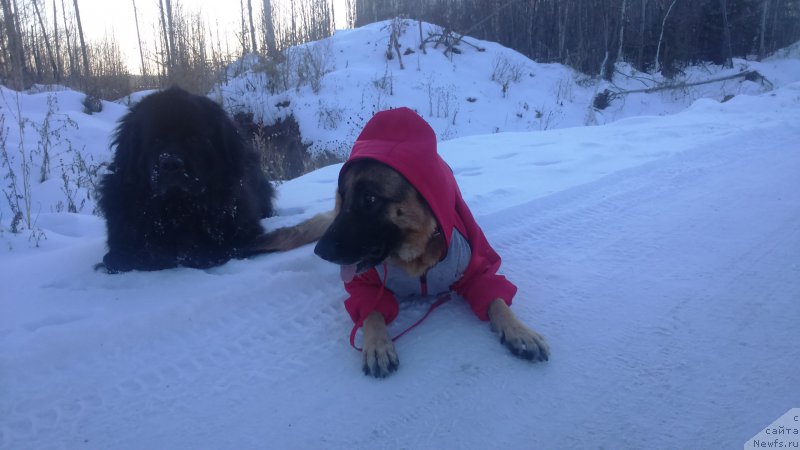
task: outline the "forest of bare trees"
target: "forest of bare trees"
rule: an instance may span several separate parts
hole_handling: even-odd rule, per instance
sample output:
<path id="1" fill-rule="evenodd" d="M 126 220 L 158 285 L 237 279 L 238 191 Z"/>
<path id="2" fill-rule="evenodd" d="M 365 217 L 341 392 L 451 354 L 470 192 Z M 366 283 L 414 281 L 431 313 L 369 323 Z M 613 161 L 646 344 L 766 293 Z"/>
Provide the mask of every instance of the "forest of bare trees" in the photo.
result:
<path id="1" fill-rule="evenodd" d="M 661 71 L 669 77 L 689 64 L 706 61 L 724 64 L 732 57 L 749 57 L 760 58 L 800 39 L 800 0 L 355 0 L 355 22 L 357 26 L 400 15 L 435 23 L 458 33 L 497 42 L 514 49 L 539 62 L 557 62 L 567 64 L 582 72 L 594 75 L 602 72 L 611 77 L 613 62 L 628 61 L 641 71 Z"/>
<path id="2" fill-rule="evenodd" d="M 0 44 L 0 83 L 15 89 L 25 89 L 36 83 L 48 84 L 56 83 L 82 90 L 101 98 L 119 98 L 134 90 L 177 84 L 196 92 L 206 92 L 225 73 L 224 68 L 244 53 L 253 52 L 268 58 L 280 58 L 281 50 L 297 44 L 330 36 L 333 31 L 333 9 L 330 0 L 293 0 L 281 2 L 270 0 L 240 0 L 241 28 L 231 35 L 230 30 L 223 30 L 213 19 L 185 9 L 180 0 L 158 0 L 158 16 L 155 21 L 147 22 L 140 15 L 136 0 L 118 2 L 129 9 L 126 13 L 136 25 L 139 50 L 137 67 L 129 67 L 114 35 L 109 35 L 98 41 L 85 40 L 84 28 L 88 25 L 81 21 L 80 0 L 0 0 L 2 4 Z M 155 42 L 147 43 L 142 36 L 156 36 Z"/>
<path id="3" fill-rule="evenodd" d="M 670 77 L 689 64 L 704 61 L 728 64 L 732 57 L 760 58 L 800 38 L 800 0 L 346 0 L 343 13 L 350 27 L 398 16 L 433 22 L 452 32 L 500 42 L 538 61 L 565 63 L 586 74 L 612 76 L 614 62 L 627 61 L 642 71 L 659 71 Z M 130 67 L 113 34 L 94 42 L 85 39 L 79 0 L 2 0 L 0 46 L 0 83 L 19 90 L 37 83 L 57 83 L 80 89 L 100 98 L 118 98 L 133 90 L 179 84 L 195 92 L 205 92 L 225 74 L 224 68 L 234 59 L 250 51 L 269 61 L 279 61 L 286 47 L 330 36 L 334 28 L 334 3 L 330 0 L 239 0 L 241 26 L 233 35 L 200 13 L 186 10 L 179 0 L 158 0 L 158 18 L 145 20 L 140 15 L 136 0 L 119 3 L 129 10 L 124 12 L 135 22 L 139 44 L 137 67 Z M 147 42 L 142 36 L 156 37 Z"/>

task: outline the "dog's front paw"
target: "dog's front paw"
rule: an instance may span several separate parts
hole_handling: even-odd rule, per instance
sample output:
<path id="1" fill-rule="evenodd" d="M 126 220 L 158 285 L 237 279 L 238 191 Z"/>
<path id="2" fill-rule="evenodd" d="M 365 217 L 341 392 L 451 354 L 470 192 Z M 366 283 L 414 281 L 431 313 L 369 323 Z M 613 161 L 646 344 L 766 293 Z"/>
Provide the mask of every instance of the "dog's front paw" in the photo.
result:
<path id="1" fill-rule="evenodd" d="M 399 365 L 399 360 L 395 350 L 394 344 L 388 335 L 383 335 L 366 339 L 363 348 L 363 371 L 365 375 L 370 375 L 376 378 L 383 378 L 396 371 Z"/>
<path id="2" fill-rule="evenodd" d="M 515 355 L 524 359 L 536 361 L 548 361 L 550 352 L 548 344 L 542 336 L 530 329 L 520 323 L 515 323 L 498 330 L 500 337 L 500 342 L 506 346 Z"/>

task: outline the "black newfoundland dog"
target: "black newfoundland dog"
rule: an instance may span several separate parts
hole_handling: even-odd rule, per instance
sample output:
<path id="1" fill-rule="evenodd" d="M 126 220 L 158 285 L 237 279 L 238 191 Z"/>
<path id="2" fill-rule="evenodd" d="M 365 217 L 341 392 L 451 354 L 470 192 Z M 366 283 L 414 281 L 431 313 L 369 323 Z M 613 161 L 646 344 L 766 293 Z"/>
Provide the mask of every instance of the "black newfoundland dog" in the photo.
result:
<path id="1" fill-rule="evenodd" d="M 241 137 L 236 126 L 220 106 L 207 98 L 175 87 L 146 96 L 121 119 L 113 142 L 116 152 L 108 174 L 102 179 L 99 189 L 99 206 L 107 221 L 108 251 L 99 267 L 112 273 L 133 270 L 156 270 L 180 266 L 203 268 L 214 266 L 244 255 L 243 249 L 263 231 L 259 220 L 272 214 L 273 189 L 260 168 L 258 156 Z"/>

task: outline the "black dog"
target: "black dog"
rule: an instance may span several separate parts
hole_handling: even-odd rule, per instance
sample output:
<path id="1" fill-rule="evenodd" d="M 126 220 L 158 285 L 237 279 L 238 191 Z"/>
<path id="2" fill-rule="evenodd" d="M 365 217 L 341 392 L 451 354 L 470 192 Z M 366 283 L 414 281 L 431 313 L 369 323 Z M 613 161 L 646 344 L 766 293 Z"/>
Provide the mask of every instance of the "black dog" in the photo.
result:
<path id="1" fill-rule="evenodd" d="M 258 155 L 243 140 L 234 123 L 220 106 L 206 97 L 194 95 L 174 87 L 146 97 L 133 107 L 121 120 L 112 145 L 117 149 L 108 174 L 102 179 L 99 189 L 99 206 L 107 221 L 109 252 L 103 257 L 103 265 L 110 272 L 134 270 L 156 270 L 178 266 L 203 268 L 221 264 L 230 259 L 242 256 L 242 249 L 263 231 L 259 219 L 272 215 L 273 189 L 260 168 Z"/>

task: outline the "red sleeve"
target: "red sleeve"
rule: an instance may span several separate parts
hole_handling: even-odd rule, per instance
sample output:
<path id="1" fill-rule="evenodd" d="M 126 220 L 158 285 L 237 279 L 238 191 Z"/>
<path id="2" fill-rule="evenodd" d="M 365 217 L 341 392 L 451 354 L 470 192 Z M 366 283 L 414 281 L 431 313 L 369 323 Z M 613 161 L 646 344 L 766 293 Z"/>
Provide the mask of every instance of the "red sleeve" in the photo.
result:
<path id="1" fill-rule="evenodd" d="M 374 267 L 366 272 L 357 276 L 352 280 L 344 285 L 346 290 L 350 295 L 345 301 L 345 307 L 354 323 L 361 324 L 366 317 L 373 311 L 377 311 L 382 314 L 387 324 L 394 320 L 398 314 L 398 303 L 392 292 L 384 288 L 383 283 Z"/>
<path id="2" fill-rule="evenodd" d="M 467 268 L 460 280 L 453 285 L 452 289 L 469 303 L 471 308 L 478 318 L 484 321 L 489 321 L 488 308 L 494 299 L 502 299 L 509 307 L 517 290 L 516 286 L 501 275 L 497 274 L 501 264 L 501 258 L 492 248 L 459 192 L 456 202 L 456 227 L 466 238 L 471 250 L 471 257 Z"/>
<path id="3" fill-rule="evenodd" d="M 516 286 L 503 276 L 496 273 L 502 260 L 491 250 L 489 255 L 476 255 L 472 257 L 464 275 L 452 288 L 469 303 L 471 308 L 479 319 L 485 321 L 489 321 L 488 309 L 492 301 L 499 298 L 510 306 L 517 290 Z"/>

